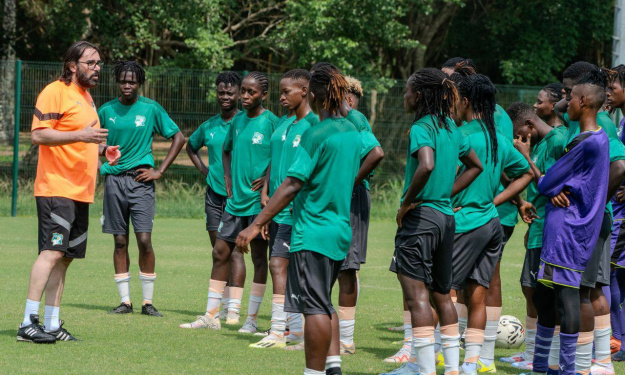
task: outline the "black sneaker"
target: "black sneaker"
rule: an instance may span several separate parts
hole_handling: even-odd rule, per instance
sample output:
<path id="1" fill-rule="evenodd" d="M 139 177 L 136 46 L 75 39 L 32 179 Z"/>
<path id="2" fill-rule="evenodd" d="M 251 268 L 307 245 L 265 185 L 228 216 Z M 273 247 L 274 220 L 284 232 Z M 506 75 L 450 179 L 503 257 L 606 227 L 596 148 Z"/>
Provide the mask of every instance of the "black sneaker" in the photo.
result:
<path id="1" fill-rule="evenodd" d="M 65 328 L 63 328 L 64 321 L 62 319 L 60 322 L 60 326 L 57 330 L 53 331 L 46 331 L 46 333 L 55 337 L 57 341 L 78 341 L 75 337 L 70 334 Z"/>
<path id="2" fill-rule="evenodd" d="M 56 337 L 43 331 L 42 327 L 39 324 L 39 316 L 36 314 L 31 314 L 30 317 L 31 324 L 26 326 L 20 326 L 17 333 L 17 341 L 30 342 L 40 344 L 52 344 L 56 343 Z"/>
<path id="3" fill-rule="evenodd" d="M 128 314 L 133 313 L 133 308 L 132 304 L 129 305 L 125 303 L 121 303 L 119 306 L 113 309 L 108 312 L 110 314 Z"/>
<path id="4" fill-rule="evenodd" d="M 142 306 L 142 309 L 141 314 L 151 316 L 160 317 L 164 316 L 151 304 L 146 304 Z"/>

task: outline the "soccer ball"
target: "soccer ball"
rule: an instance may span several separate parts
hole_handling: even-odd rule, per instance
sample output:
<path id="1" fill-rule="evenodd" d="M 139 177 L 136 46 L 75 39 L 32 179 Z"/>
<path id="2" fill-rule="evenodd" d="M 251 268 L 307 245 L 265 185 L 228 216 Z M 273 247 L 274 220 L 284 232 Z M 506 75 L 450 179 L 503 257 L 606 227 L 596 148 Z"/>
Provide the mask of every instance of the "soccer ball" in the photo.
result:
<path id="1" fill-rule="evenodd" d="M 496 346 L 497 348 L 514 349 L 519 348 L 525 339 L 525 330 L 523 325 L 520 320 L 513 316 L 505 315 L 500 317 L 499 323 L 497 331 Z"/>

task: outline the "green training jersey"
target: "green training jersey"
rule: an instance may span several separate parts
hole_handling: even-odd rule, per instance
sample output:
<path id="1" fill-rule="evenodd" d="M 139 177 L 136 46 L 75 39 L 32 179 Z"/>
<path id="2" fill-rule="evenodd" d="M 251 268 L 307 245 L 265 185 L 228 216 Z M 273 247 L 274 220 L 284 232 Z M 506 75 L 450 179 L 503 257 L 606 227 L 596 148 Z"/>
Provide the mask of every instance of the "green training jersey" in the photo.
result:
<path id="1" fill-rule="evenodd" d="M 286 175 L 302 180 L 304 184 L 294 201 L 292 237 L 291 238 L 291 252 L 305 250 L 314 251 L 336 261 L 344 260 L 348 252 L 352 236 L 350 220 L 350 208 L 354 182 L 359 168 L 361 140 L 357 130 L 351 122 L 343 118 L 335 119 L 329 118 L 308 129 L 303 135 L 292 165 Z"/>
<path id="2" fill-rule="evenodd" d="M 278 187 L 279 187 L 283 180 L 280 180 L 280 168 L 283 146 L 286 140 L 287 130 L 296 118 L 295 116 L 288 117 L 286 115 L 281 118 L 276 127 L 276 129 L 271 137 L 271 162 L 270 179 L 268 189 L 268 195 L 270 198 Z M 290 224 L 290 216 L 289 207 L 287 207 L 273 219 L 276 223 L 283 224 Z"/>
<path id="3" fill-rule="evenodd" d="M 469 186 L 454 197 L 452 201 L 454 207 L 463 207 L 455 213 L 456 233 L 464 233 L 487 224 L 491 220 L 499 216 L 493 201 L 499 190 L 501 175 L 503 171 L 510 178 L 515 178 L 529 171 L 529 164 L 524 158 L 503 135 L 497 133 L 497 163 L 493 164 L 490 137 L 481 126 L 479 120 L 473 120 L 461 126 L 460 131 L 468 140 L 470 146 L 475 152 L 482 164 L 483 171 Z M 457 174 L 460 175 L 466 168 L 462 164 Z"/>
<path id="4" fill-rule="evenodd" d="M 195 152 L 206 146 L 208 151 L 208 173 L 206 181 L 213 191 L 219 195 L 226 196 L 224 172 L 222 158 L 223 145 L 232 119 L 226 123 L 222 118 L 220 113 L 212 117 L 200 125 L 196 131 L 190 137 L 188 143 Z"/>
<path id="5" fill-rule="evenodd" d="M 510 142 L 513 142 L 513 125 L 511 119 L 502 107 L 497 104 L 494 114 L 495 123 L 497 132 Z M 510 202 L 506 202 L 496 208 L 497 209 L 501 224 L 505 226 L 515 226 L 518 221 L 518 211 L 516 206 Z M 502 192 L 505 188 L 501 183 L 500 185 L 498 193 Z"/>
<path id="6" fill-rule="evenodd" d="M 531 155 L 532 161 L 540 171 L 543 176 L 551 167 L 564 153 L 568 132 L 567 128 L 563 125 L 553 129 L 539 142 L 532 148 Z M 543 230 L 545 215 L 545 206 L 548 200 L 545 196 L 541 195 L 538 191 L 536 183 L 534 179 L 527 188 L 527 201 L 533 204 L 536 209 L 538 218 L 534 219 L 533 223 L 529 225 L 529 229 L 527 249 L 542 248 Z"/>
<path id="7" fill-rule="evenodd" d="M 107 145 L 119 145 L 121 157 L 117 165 L 112 166 L 105 162 L 100 169 L 101 175 L 118 174 L 140 166 L 147 166 L 154 167 L 154 160 L 152 150 L 153 134 L 158 134 L 168 139 L 180 131 L 178 127 L 163 108 L 154 100 L 139 96 L 138 100 L 133 105 L 123 105 L 117 98 L 102 105 L 98 111 L 101 127 L 109 130 L 107 141 Z"/>
<path id="8" fill-rule="evenodd" d="M 373 133 L 370 125 L 365 115 L 357 110 L 352 108 L 347 114 L 346 119 L 353 123 L 361 135 L 362 141 L 361 160 L 365 158 L 368 153 L 374 148 L 380 146 L 380 144 Z M 368 191 L 370 187 L 369 182 L 367 177 L 362 183 Z M 373 175 L 373 171 L 369 177 L 369 178 Z"/>
<path id="9" fill-rule="evenodd" d="M 447 215 L 453 215 L 451 204 L 451 194 L 456 174 L 456 167 L 459 157 L 463 157 L 469 154 L 471 149 L 468 140 L 462 134 L 451 119 L 445 119 L 450 130 L 439 128 L 435 119 L 428 115 L 418 120 L 412 125 L 409 136 L 409 143 L 406 163 L 404 188 L 401 201 L 403 202 L 406 192 L 411 184 L 419 163 L 417 153 L 423 146 L 432 148 L 434 156 L 434 168 L 427 183 L 413 202 L 421 201 L 423 206 L 428 206 L 438 210 Z"/>
<path id="10" fill-rule="evenodd" d="M 252 191 L 252 184 L 254 180 L 264 176 L 270 162 L 270 149 L 271 137 L 279 120 L 271 111 L 266 110 L 254 118 L 248 117 L 246 113 L 237 114 L 232 121 L 224 143 L 224 151 L 231 151 L 231 165 L 232 187 L 233 196 L 228 199 L 225 210 L 235 216 L 247 216 L 256 215 L 261 212 L 260 199 L 260 191 Z"/>

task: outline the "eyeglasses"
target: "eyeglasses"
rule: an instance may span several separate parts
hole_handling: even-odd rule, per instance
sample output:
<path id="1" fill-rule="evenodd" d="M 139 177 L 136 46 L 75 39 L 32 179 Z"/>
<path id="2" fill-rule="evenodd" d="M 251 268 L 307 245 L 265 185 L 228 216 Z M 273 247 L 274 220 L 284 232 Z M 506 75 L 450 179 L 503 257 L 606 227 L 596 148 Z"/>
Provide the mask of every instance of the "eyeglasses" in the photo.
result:
<path id="1" fill-rule="evenodd" d="M 102 68 L 104 64 L 103 61 L 98 61 L 91 60 L 87 61 L 77 61 L 80 63 L 86 64 L 89 69 L 94 70 L 95 70 L 96 66 L 96 65 L 101 68 Z"/>

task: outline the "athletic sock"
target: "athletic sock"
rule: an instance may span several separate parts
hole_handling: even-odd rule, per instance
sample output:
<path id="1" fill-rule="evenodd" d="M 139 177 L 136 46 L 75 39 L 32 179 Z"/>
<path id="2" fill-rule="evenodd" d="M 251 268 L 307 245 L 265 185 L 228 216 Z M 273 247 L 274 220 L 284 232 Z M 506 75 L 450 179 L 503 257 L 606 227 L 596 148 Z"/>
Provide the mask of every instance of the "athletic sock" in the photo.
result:
<path id="1" fill-rule="evenodd" d="M 277 294 L 273 294 L 272 299 L 272 311 L 271 328 L 271 332 L 282 337 L 284 336 L 286 325 L 287 314 L 284 310 L 285 295 Z"/>
<path id="2" fill-rule="evenodd" d="M 27 298 L 25 309 L 22 326 L 26 326 L 31 324 L 30 315 L 38 315 L 39 313 L 40 301 L 35 301 L 28 299 Z"/>
<path id="3" fill-rule="evenodd" d="M 550 346 L 548 362 L 548 366 L 550 370 L 559 371 L 559 367 L 560 345 L 560 326 L 555 326 L 553 338 Z"/>
<path id="4" fill-rule="evenodd" d="M 120 295 L 121 303 L 125 303 L 130 305 L 129 288 L 129 283 L 131 276 L 129 272 L 124 273 L 115 274 L 115 281 L 117 285 L 119 294 Z"/>
<path id="5" fill-rule="evenodd" d="M 487 320 L 484 333 L 484 342 L 481 349 L 480 355 L 480 359 L 484 365 L 489 366 L 494 362 L 495 356 L 495 346 L 499 321 L 502 309 L 501 307 L 496 307 L 486 306 Z"/>
<path id="6" fill-rule="evenodd" d="M 572 359 L 575 365 L 575 372 L 586 375 L 590 372 L 590 368 L 592 364 L 592 353 L 594 336 L 592 332 L 580 332 L 575 336 L 579 339 L 577 341 L 573 346 L 573 355 Z M 564 336 L 561 332 L 560 364 L 562 373 L 566 367 L 562 367 L 563 361 L 562 357 L 565 352 L 568 353 L 567 349 L 565 346 L 565 338 L 570 339 L 571 335 Z M 567 341 L 566 345 L 571 345 Z"/>
<path id="7" fill-rule="evenodd" d="M 526 329 L 525 348 L 524 357 L 523 355 L 525 361 L 532 361 L 534 356 L 535 341 L 536 335 L 536 330 L 537 318 L 533 318 L 526 315 Z"/>
<path id="8" fill-rule="evenodd" d="M 467 306 L 464 304 L 456 302 L 454 302 L 456 309 L 458 317 L 459 329 L 459 333 L 461 337 L 465 332 L 467 328 L 468 320 L 468 313 Z"/>
<path id="9" fill-rule="evenodd" d="M 351 346 L 353 343 L 355 320 L 355 313 L 356 307 L 347 307 L 339 306 L 338 315 L 339 319 L 340 337 L 340 342 L 346 345 Z"/>
<path id="10" fill-rule="evenodd" d="M 243 288 L 239 287 L 229 287 L 229 293 L 228 312 L 234 314 L 239 315 L 240 311 L 243 292 Z"/>
<path id="11" fill-rule="evenodd" d="M 226 286 L 223 293 L 221 303 L 221 308 L 220 312 L 222 311 L 226 311 L 226 313 L 228 309 L 229 297 L 229 293 L 230 287 L 228 286 Z"/>
<path id="12" fill-rule="evenodd" d="M 339 368 L 341 367 L 341 363 L 342 361 L 340 355 L 335 355 L 337 356 L 330 356 L 326 357 L 326 362 L 325 369 L 327 370 L 333 368 Z"/>
<path id="13" fill-rule="evenodd" d="M 252 283 L 252 286 L 249 300 L 248 311 L 248 315 L 254 319 L 256 319 L 261 305 L 266 287 L 266 284 Z"/>
<path id="14" fill-rule="evenodd" d="M 480 356 L 481 349 L 484 342 L 485 331 L 480 329 L 472 328 L 468 328 L 465 333 L 465 352 L 464 365 L 470 365 L 472 364 L 476 366 L 478 360 Z M 473 371 L 474 369 L 472 366 L 467 368 Z M 468 367 L 463 365 L 463 369 Z"/>
<path id="15" fill-rule="evenodd" d="M 54 331 L 59 329 L 60 325 L 59 317 L 60 307 L 55 306 L 45 305 L 44 310 L 44 326 L 46 331 Z"/>
<path id="16" fill-rule="evenodd" d="M 412 341 L 413 349 L 413 354 L 416 358 L 422 375 L 432 375 L 436 374 L 434 347 L 434 327 L 424 326 L 426 327 L 419 327 L 413 328 L 413 337 Z"/>
<path id="17" fill-rule="evenodd" d="M 209 286 L 208 299 L 206 313 L 207 316 L 214 318 L 219 312 L 220 305 L 224 290 L 225 289 L 226 281 L 215 280 L 211 279 L 209 282 Z"/>
<path id="18" fill-rule="evenodd" d="M 560 356 L 559 369 L 561 374 L 575 374 L 576 360 L 576 347 L 578 344 L 580 333 L 571 334 L 567 334 L 560 332 Z M 589 341 L 590 339 L 590 359 L 592 356 L 592 334 L 590 331 Z"/>
<path id="19" fill-rule="evenodd" d="M 326 374 L 325 371 L 320 371 L 314 370 L 307 368 L 305 368 L 304 373 L 304 375 L 324 375 Z"/>
<path id="20" fill-rule="evenodd" d="M 533 362 L 533 372 L 538 373 L 546 373 L 548 370 L 548 361 L 550 348 L 554 333 L 555 328 L 544 327 L 537 323 L 537 331 L 535 341 L 535 352 Z"/>
<path id="21" fill-rule="evenodd" d="M 289 330 L 289 334 L 302 335 L 303 333 L 303 321 L 302 314 L 300 313 L 288 313 L 287 315 L 287 319 Z"/>
<path id="22" fill-rule="evenodd" d="M 154 287 L 154 282 L 156 278 L 156 273 L 146 273 L 140 272 L 140 278 L 142 286 L 143 296 L 143 305 L 148 304 L 152 304 L 153 295 Z"/>
<path id="23" fill-rule="evenodd" d="M 610 339 L 610 333 L 611 329 L 610 324 L 610 314 L 597 316 L 595 318 L 594 340 L 595 350 L 595 354 L 596 364 L 603 366 L 608 366 L 611 362 Z"/>
<path id="24" fill-rule="evenodd" d="M 459 347 L 459 342 L 460 338 L 458 324 L 452 324 L 440 327 L 441 337 L 441 347 L 445 364 L 445 374 L 457 374 L 459 370 L 459 362 L 460 358 Z"/>
<path id="25" fill-rule="evenodd" d="M 434 331 L 434 349 L 435 353 L 437 353 L 441 351 L 441 335 L 440 324 L 437 324 Z"/>

